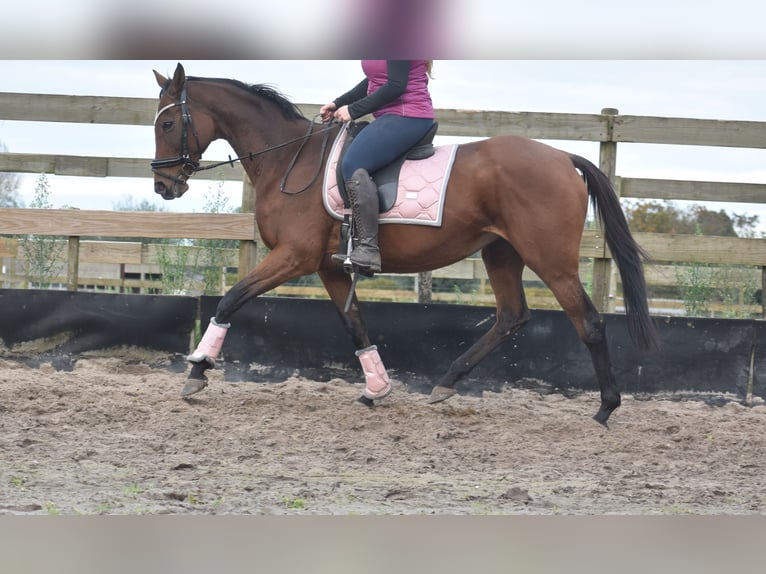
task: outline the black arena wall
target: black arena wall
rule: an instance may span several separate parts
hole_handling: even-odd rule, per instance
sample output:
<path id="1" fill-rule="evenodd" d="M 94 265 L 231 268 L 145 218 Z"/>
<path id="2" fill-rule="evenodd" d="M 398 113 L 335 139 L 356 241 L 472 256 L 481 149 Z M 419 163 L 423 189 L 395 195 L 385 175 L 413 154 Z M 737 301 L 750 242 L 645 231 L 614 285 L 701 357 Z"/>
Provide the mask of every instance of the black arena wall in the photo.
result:
<path id="1" fill-rule="evenodd" d="M 751 356 L 755 351 L 753 394 L 766 398 L 766 324 L 761 321 L 656 317 L 663 349 L 650 354 L 637 353 L 630 342 L 624 314 L 604 314 L 615 376 L 622 390 L 634 394 L 683 393 L 730 393 L 743 398 L 747 395 Z M 235 315 L 224 345 L 227 378 L 231 380 L 283 380 L 293 373 L 323 381 L 338 376 L 362 378 L 350 339 L 341 324 L 334 306 L 328 301 L 261 297 L 248 303 Z M 417 392 L 429 392 L 450 363 L 491 327 L 495 317 L 493 308 L 463 305 L 361 302 L 372 343 L 376 344 L 389 374 Z M 460 392 L 468 393 L 502 389 L 506 384 L 553 390 L 598 390 L 590 357 L 564 312 L 534 309 L 529 324 L 494 351 L 457 387 Z M 218 297 L 201 298 L 203 325 L 215 313 Z"/>
<path id="2" fill-rule="evenodd" d="M 198 299 L 191 297 L 176 297 L 141 295 L 124 295 L 44 290 L 16 290 L 0 289 L 0 356 L 20 353 L 35 356 L 76 356 L 84 352 L 107 349 L 122 346 L 131 346 L 169 353 L 187 353 L 197 317 Z"/>
<path id="3" fill-rule="evenodd" d="M 221 298 L 106 294 L 35 290 L 0 290 L 0 357 L 22 357 L 32 362 L 51 361 L 54 366 L 71 364 L 82 353 L 126 346 L 164 352 L 182 360 L 189 350 L 197 319 L 204 329 Z M 639 395 L 678 395 L 721 392 L 745 399 L 749 386 L 753 396 L 766 398 L 766 322 L 749 320 L 656 317 L 663 349 L 650 354 L 637 353 L 630 342 L 623 314 L 604 314 L 616 378 L 623 392 Z M 234 315 L 220 364 L 228 381 L 281 381 L 295 374 L 324 382 L 338 376 L 355 383 L 363 380 L 354 349 L 333 305 L 327 300 L 260 297 L 248 303 Z M 410 391 L 428 393 L 453 360 L 470 347 L 494 322 L 494 308 L 462 305 L 373 302 L 360 303 L 371 335 L 391 376 L 407 385 Z M 495 350 L 458 386 L 459 392 L 469 394 L 501 389 L 507 385 L 559 392 L 597 390 L 590 356 L 562 311 L 533 310 L 530 323 Z"/>

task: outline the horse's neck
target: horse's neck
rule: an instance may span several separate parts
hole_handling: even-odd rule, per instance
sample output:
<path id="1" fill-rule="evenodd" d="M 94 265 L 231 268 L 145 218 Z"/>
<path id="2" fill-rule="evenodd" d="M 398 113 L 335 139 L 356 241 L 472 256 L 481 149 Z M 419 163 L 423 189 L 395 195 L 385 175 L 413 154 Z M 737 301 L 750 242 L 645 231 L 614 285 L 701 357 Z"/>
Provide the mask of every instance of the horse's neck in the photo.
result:
<path id="1" fill-rule="evenodd" d="M 259 183 L 268 183 L 282 175 L 295 152 L 295 146 L 277 147 L 284 143 L 299 139 L 306 134 L 309 125 L 298 121 L 285 120 L 281 117 L 264 117 L 268 114 L 253 114 L 244 113 L 233 116 L 223 136 L 233 148 L 238 157 L 245 158 L 252 154 L 252 159 L 243 159 L 243 167 L 257 189 Z M 262 188 L 270 188 L 269 184 Z"/>
<path id="2" fill-rule="evenodd" d="M 242 158 L 242 165 L 251 181 L 255 186 L 259 196 L 279 187 L 279 183 L 297 152 L 300 140 L 306 135 L 311 123 L 305 119 L 287 119 L 279 108 L 271 102 L 233 87 L 216 85 L 214 89 L 201 91 L 194 95 L 203 101 L 215 124 L 215 139 L 225 139 L 231 146 L 238 158 Z M 280 146 L 292 141 L 297 142 L 292 145 Z"/>

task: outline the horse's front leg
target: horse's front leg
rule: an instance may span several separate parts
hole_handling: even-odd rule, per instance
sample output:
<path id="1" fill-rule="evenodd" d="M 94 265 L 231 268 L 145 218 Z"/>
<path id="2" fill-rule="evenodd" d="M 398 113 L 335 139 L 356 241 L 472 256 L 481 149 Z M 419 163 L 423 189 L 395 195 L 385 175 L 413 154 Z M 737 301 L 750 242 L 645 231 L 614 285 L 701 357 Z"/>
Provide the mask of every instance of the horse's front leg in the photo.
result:
<path id="1" fill-rule="evenodd" d="M 186 383 L 181 392 L 181 397 L 188 397 L 203 390 L 207 385 L 206 370 L 214 367 L 223 345 L 230 323 L 231 316 L 243 305 L 251 299 L 280 285 L 289 280 L 307 273 L 305 269 L 288 263 L 295 260 L 276 249 L 271 252 L 246 276 L 234 285 L 223 297 L 218 305 L 215 316 L 211 318 L 203 335 L 194 352 L 187 357 L 192 367 Z"/>
<path id="2" fill-rule="evenodd" d="M 376 346 L 371 344 L 367 328 L 360 310 L 358 300 L 354 292 L 347 312 L 345 309 L 352 283 L 350 277 L 344 272 L 334 270 L 318 272 L 325 287 L 339 314 L 343 324 L 350 335 L 365 377 L 365 389 L 358 401 L 368 406 L 373 406 L 375 400 L 384 398 L 391 393 L 392 387 L 390 380 Z"/>

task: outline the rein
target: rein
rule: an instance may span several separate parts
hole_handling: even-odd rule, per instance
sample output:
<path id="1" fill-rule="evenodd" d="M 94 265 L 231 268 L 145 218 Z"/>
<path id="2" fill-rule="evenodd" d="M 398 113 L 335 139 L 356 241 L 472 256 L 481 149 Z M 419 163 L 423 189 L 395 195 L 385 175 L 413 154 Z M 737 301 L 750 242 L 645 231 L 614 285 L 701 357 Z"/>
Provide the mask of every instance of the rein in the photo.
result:
<path id="1" fill-rule="evenodd" d="M 322 159 L 325 153 L 329 137 L 329 132 L 334 128 L 333 123 L 319 131 L 313 132 L 315 124 L 312 120 L 307 133 L 303 136 L 286 141 L 257 152 L 248 152 L 247 154 L 233 158 L 230 155 L 228 160 L 201 167 L 197 166 L 193 172 L 203 171 L 227 165 L 234 166 L 234 162 L 240 162 L 282 148 L 299 141 L 302 142 L 299 148 L 289 164 L 280 184 L 280 191 L 288 195 L 296 195 L 307 191 L 316 181 L 322 170 Z M 287 180 L 305 145 L 309 138 L 316 134 L 324 134 L 319 159 L 319 164 L 316 172 L 313 178 L 305 187 L 298 191 L 290 192 L 285 190 Z"/>
<path id="2" fill-rule="evenodd" d="M 329 138 L 329 133 L 334 127 L 334 120 L 326 127 L 319 131 L 314 132 L 315 121 L 310 120 L 309 128 L 304 136 L 292 139 L 256 152 L 252 152 L 233 158 L 229 154 L 229 159 L 202 167 L 199 161 L 192 159 L 188 147 L 188 132 L 190 127 L 197 143 L 197 148 L 201 148 L 196 131 L 193 126 L 191 114 L 188 110 L 186 84 L 182 89 L 180 101 L 171 103 L 158 110 L 154 120 L 155 125 L 162 113 L 176 106 L 181 106 L 182 128 L 180 154 L 173 158 L 155 159 L 150 164 L 153 172 L 174 182 L 183 184 L 195 173 L 217 168 L 226 165 L 234 166 L 234 162 L 242 162 L 301 141 L 301 144 L 289 164 L 280 184 L 280 192 L 289 195 L 298 195 L 308 190 L 316 181 L 322 171 L 322 160 L 324 156 Z M 316 134 L 324 134 L 319 159 L 318 168 L 310 182 L 300 190 L 291 192 L 285 189 L 287 180 L 295 165 L 306 143 L 311 136 Z M 177 175 L 168 174 L 160 169 L 181 165 L 181 172 Z"/>

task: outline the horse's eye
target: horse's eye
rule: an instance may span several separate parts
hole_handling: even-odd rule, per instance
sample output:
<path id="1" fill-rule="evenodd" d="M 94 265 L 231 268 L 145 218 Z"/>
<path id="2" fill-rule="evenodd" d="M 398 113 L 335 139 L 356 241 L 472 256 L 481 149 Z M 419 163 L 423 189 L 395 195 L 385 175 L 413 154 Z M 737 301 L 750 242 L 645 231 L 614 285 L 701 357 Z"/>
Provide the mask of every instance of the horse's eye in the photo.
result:
<path id="1" fill-rule="evenodd" d="M 171 120 L 167 121 L 162 122 L 162 126 L 163 130 L 167 131 L 171 129 L 173 126 L 174 122 Z"/>

